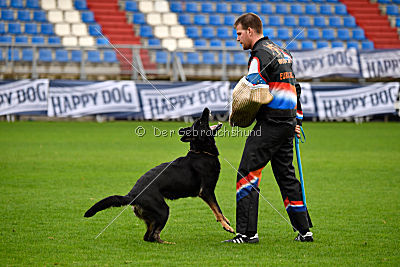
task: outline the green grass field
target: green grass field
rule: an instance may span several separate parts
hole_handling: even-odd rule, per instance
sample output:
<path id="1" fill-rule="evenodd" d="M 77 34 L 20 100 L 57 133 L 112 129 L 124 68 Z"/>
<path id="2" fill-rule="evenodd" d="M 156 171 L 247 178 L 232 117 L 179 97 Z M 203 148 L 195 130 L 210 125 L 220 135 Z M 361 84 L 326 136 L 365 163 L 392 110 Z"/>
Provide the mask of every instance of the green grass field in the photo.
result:
<path id="1" fill-rule="evenodd" d="M 95 238 L 123 209 L 117 208 L 106 210 L 89 219 L 83 217 L 84 212 L 97 201 L 112 194 L 126 194 L 142 174 L 160 163 L 172 160 L 187 153 L 188 145 L 180 142 L 176 133 L 169 137 L 154 137 L 154 126 L 161 130 L 174 131 L 185 124 L 181 122 L 113 122 L 100 124 L 88 122 L 0 122 L 0 210 L 1 229 L 0 265 L 131 265 L 192 265 L 196 266 L 267 265 L 374 265 L 379 264 L 400 265 L 400 123 L 367 123 L 359 125 L 351 123 L 305 123 L 307 143 L 301 145 L 302 161 L 309 209 L 314 225 L 315 243 L 298 243 L 293 241 L 295 236 L 290 227 L 264 200 L 260 199 L 259 224 L 260 244 L 223 244 L 219 242 L 233 236 L 223 230 L 206 204 L 197 197 L 170 201 L 170 218 L 161 236 L 164 240 L 176 242 L 176 246 L 148 243 L 142 240 L 145 230 L 144 223 L 135 217 L 131 209 L 127 209 L 99 238 Z M 221 175 L 215 191 L 224 214 L 235 224 L 235 190 L 236 174 L 227 161 L 238 167 L 245 139 L 237 137 L 217 137 L 216 141 L 220 151 Z M 285 210 L 269 165 L 264 171 L 260 186 L 262 194 L 286 217 Z M 134 131 L 140 124 L 148 131 L 144 137 L 138 137 Z"/>

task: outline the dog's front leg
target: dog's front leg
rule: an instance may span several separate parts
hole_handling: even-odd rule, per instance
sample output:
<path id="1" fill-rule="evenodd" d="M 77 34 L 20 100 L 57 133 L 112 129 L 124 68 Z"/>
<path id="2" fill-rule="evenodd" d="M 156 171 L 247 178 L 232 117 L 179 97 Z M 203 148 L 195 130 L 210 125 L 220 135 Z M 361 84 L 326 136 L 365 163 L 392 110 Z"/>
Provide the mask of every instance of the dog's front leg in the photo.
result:
<path id="1" fill-rule="evenodd" d="M 208 204 L 215 216 L 217 221 L 221 223 L 223 229 L 229 232 L 234 233 L 234 229 L 230 226 L 230 223 L 228 219 L 223 215 L 221 210 L 219 206 L 214 193 L 210 193 L 208 192 L 202 191 L 199 196 Z"/>

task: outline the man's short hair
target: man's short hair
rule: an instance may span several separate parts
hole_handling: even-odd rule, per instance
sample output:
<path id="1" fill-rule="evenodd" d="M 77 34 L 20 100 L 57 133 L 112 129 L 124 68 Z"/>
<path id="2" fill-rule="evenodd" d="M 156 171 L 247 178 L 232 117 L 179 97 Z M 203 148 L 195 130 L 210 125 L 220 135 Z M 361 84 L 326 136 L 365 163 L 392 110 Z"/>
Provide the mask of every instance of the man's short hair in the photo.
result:
<path id="1" fill-rule="evenodd" d="M 234 28 L 236 29 L 237 28 L 239 24 L 241 24 L 243 29 L 253 28 L 258 34 L 261 34 L 263 30 L 262 22 L 260 18 L 260 17 L 253 13 L 246 13 L 237 18 L 234 24 Z"/>

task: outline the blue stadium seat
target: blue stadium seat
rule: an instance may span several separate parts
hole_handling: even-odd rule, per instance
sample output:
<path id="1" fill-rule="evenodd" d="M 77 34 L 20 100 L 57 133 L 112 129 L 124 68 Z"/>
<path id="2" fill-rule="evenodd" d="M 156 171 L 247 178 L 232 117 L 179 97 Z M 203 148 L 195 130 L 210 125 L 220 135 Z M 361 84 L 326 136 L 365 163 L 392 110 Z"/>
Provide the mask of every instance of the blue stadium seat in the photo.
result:
<path id="1" fill-rule="evenodd" d="M 102 37 L 98 37 L 96 40 L 96 45 L 101 46 L 107 46 L 109 43 L 107 38 Z M 149 41 L 150 44 L 150 40 L 154 40 L 152 39 L 150 39 Z M 156 40 L 158 40 L 160 44 L 160 42 L 157 38 Z"/>
<path id="2" fill-rule="evenodd" d="M 317 9 L 315 4 L 306 4 L 305 7 L 305 14 L 310 15 L 317 15 L 318 13 L 317 14 Z"/>
<path id="3" fill-rule="evenodd" d="M 330 47 L 329 44 L 329 42 L 322 40 L 318 40 L 316 46 L 317 44 L 317 49 L 326 48 L 326 47 Z"/>
<path id="4" fill-rule="evenodd" d="M 282 40 L 286 40 L 290 39 L 289 32 L 290 31 L 286 28 L 278 28 L 277 33 L 277 38 L 281 39 Z"/>
<path id="5" fill-rule="evenodd" d="M 156 51 L 155 62 L 158 64 L 167 64 L 168 62 L 168 53 L 164 51 Z"/>
<path id="6" fill-rule="evenodd" d="M 310 16 L 299 16 L 299 26 L 304 27 L 310 27 L 311 25 L 311 20 Z"/>
<path id="7" fill-rule="evenodd" d="M 208 39 L 213 38 L 215 37 L 214 30 L 212 27 L 203 27 L 202 30 L 202 37 Z"/>
<path id="8" fill-rule="evenodd" d="M 308 39 L 313 40 L 319 40 L 320 38 L 320 33 L 318 29 L 316 28 L 308 28 L 307 31 L 307 35 Z"/>
<path id="9" fill-rule="evenodd" d="M 271 4 L 267 3 L 263 3 L 262 5 L 261 3 L 260 13 L 263 14 L 269 15 L 274 14 L 273 8 Z"/>
<path id="10" fill-rule="evenodd" d="M 232 3 L 231 6 L 231 13 L 239 14 L 243 13 L 243 7 L 241 3 Z"/>
<path id="11" fill-rule="evenodd" d="M 43 62 L 51 62 L 52 60 L 52 53 L 51 49 L 39 49 L 39 56 L 38 61 Z"/>
<path id="12" fill-rule="evenodd" d="M 7 21 L 13 21 L 14 19 L 14 11 L 9 9 L 2 9 L 1 12 L 1 19 Z"/>
<path id="13" fill-rule="evenodd" d="M 212 52 L 204 52 L 202 56 L 203 56 L 203 58 L 202 62 L 205 64 L 212 64 L 210 65 L 216 64 L 215 58 L 215 54 Z"/>
<path id="14" fill-rule="evenodd" d="M 335 38 L 335 33 L 334 29 L 328 28 L 322 30 L 322 39 L 327 40 L 334 40 Z"/>
<path id="15" fill-rule="evenodd" d="M 82 11 L 81 14 L 82 21 L 86 23 L 94 23 L 95 21 L 94 15 L 92 11 Z"/>
<path id="16" fill-rule="evenodd" d="M 323 4 L 325 5 L 321 5 L 320 8 L 320 14 L 325 15 L 329 15 L 327 16 L 333 15 L 332 8 L 332 6 L 328 4 Z"/>
<path id="17" fill-rule="evenodd" d="M 190 64 L 200 64 L 199 55 L 197 52 L 190 52 L 186 54 L 187 58 L 185 63 Z"/>
<path id="18" fill-rule="evenodd" d="M 400 15 L 399 13 L 399 9 L 397 5 L 387 5 L 386 8 L 386 14 L 392 16 L 398 16 Z"/>
<path id="19" fill-rule="evenodd" d="M 126 1 L 125 4 L 125 10 L 131 12 L 137 12 L 139 11 L 137 5 L 136 1 Z"/>
<path id="20" fill-rule="evenodd" d="M 284 19 L 284 25 L 287 26 L 292 27 L 296 26 L 296 18 L 293 16 L 287 15 L 289 16 L 285 16 Z"/>
<path id="21" fill-rule="evenodd" d="M 352 16 L 344 16 L 343 19 L 343 26 L 349 28 L 353 28 L 357 26 L 355 22 L 355 18 Z"/>
<path id="22" fill-rule="evenodd" d="M 291 7 L 291 13 L 294 15 L 302 15 L 304 13 L 303 10 L 303 6 L 299 4 L 292 4 Z"/>
<path id="23" fill-rule="evenodd" d="M 176 51 L 175 56 L 179 58 L 180 62 L 183 63 L 184 61 L 184 53 L 182 52 L 177 52 Z"/>
<path id="24" fill-rule="evenodd" d="M 233 54 L 233 63 L 236 65 L 248 65 L 248 59 L 245 55 L 244 53 L 240 52 L 236 52 L 234 53 Z"/>
<path id="25" fill-rule="evenodd" d="M 305 40 L 307 41 L 302 41 L 302 50 L 313 50 L 314 48 L 314 43 L 311 41 Z"/>
<path id="26" fill-rule="evenodd" d="M 337 34 L 338 39 L 345 41 L 351 40 L 350 39 L 350 31 L 346 28 L 340 28 L 342 29 L 338 29 Z"/>
<path id="27" fill-rule="evenodd" d="M 353 39 L 358 40 L 364 40 L 365 38 L 364 30 L 360 28 L 356 28 L 352 30 L 352 35 Z"/>
<path id="28" fill-rule="evenodd" d="M 226 27 L 218 27 L 217 30 L 217 37 L 223 39 L 228 39 L 232 38 L 232 35 L 230 33 L 232 32 L 231 29 L 230 29 Z"/>
<path id="29" fill-rule="evenodd" d="M 312 2 L 317 3 L 323 3 L 326 1 L 324 0 L 312 0 Z"/>
<path id="30" fill-rule="evenodd" d="M 291 42 L 287 42 L 287 44 L 285 48 L 289 50 L 299 50 L 299 45 L 297 41 L 292 40 Z"/>
<path id="31" fill-rule="evenodd" d="M 278 14 L 285 15 L 289 13 L 287 9 L 287 5 L 285 4 L 278 4 L 275 6 L 276 8 L 275 12 Z"/>
<path id="32" fill-rule="evenodd" d="M 198 4 L 195 2 L 186 2 L 186 12 L 193 13 L 197 13 L 198 11 Z"/>
<path id="33" fill-rule="evenodd" d="M 141 25 L 146 24 L 146 22 L 145 15 L 142 13 L 134 13 L 133 16 L 133 24 L 137 24 Z"/>
<path id="34" fill-rule="evenodd" d="M 361 49 L 364 50 L 373 50 L 374 48 L 374 43 L 372 41 L 368 40 L 363 40 L 365 41 L 362 41 L 361 45 Z"/>
<path id="35" fill-rule="evenodd" d="M 8 49 L 8 60 L 11 61 L 20 61 L 20 50 L 18 49 Z"/>
<path id="36" fill-rule="evenodd" d="M 33 13 L 33 20 L 37 22 L 47 22 L 46 13 L 45 11 L 41 10 L 35 10 Z"/>
<path id="37" fill-rule="evenodd" d="M 223 14 L 228 13 L 228 7 L 226 3 L 224 2 L 220 3 L 222 2 L 220 2 L 216 4 L 216 11 L 217 13 L 221 13 Z"/>
<path id="38" fill-rule="evenodd" d="M 342 23 L 341 17 L 337 16 L 330 16 L 329 19 L 329 25 L 330 27 L 334 27 L 338 28 L 343 26 Z"/>
<path id="39" fill-rule="evenodd" d="M 23 49 L 22 50 L 22 56 L 21 61 L 30 62 L 34 61 L 33 60 L 33 50 L 30 48 L 25 48 Z"/>
<path id="40" fill-rule="evenodd" d="M 161 43 L 160 39 L 156 38 L 152 38 L 148 40 L 148 45 L 151 46 L 161 46 Z"/>
<path id="41" fill-rule="evenodd" d="M 258 13 L 258 5 L 254 3 L 247 3 L 246 6 L 246 12 L 257 13 Z"/>
<path id="42" fill-rule="evenodd" d="M 346 5 L 342 4 L 339 4 L 335 5 L 335 14 L 337 15 L 341 15 L 341 16 L 345 15 L 349 15 L 348 14 L 347 10 Z"/>
<path id="43" fill-rule="evenodd" d="M 170 2 L 170 10 L 173 12 L 178 13 L 182 13 L 183 11 L 183 9 L 182 2 L 177 2 L 173 1 L 175 2 Z"/>
<path id="44" fill-rule="evenodd" d="M 204 13 L 213 13 L 215 12 L 213 7 L 212 3 L 208 2 L 205 2 L 201 4 L 201 12 Z"/>
<path id="45" fill-rule="evenodd" d="M 23 9 L 19 10 L 18 11 L 17 16 L 18 20 L 23 21 L 31 21 L 31 16 L 30 11 L 26 10 L 21 10 Z"/>
<path id="46" fill-rule="evenodd" d="M 393 0 L 391 1 L 395 4 L 400 4 L 400 0 Z"/>
<path id="47" fill-rule="evenodd" d="M 64 62 L 64 63 L 69 61 L 68 51 L 64 49 L 57 49 L 55 53 L 55 61 L 60 62 Z"/>
<path id="48" fill-rule="evenodd" d="M 60 37 L 56 36 L 51 36 L 49 37 L 48 38 L 48 44 L 50 44 L 54 45 L 59 44 L 57 45 L 61 44 L 61 40 Z"/>
<path id="49" fill-rule="evenodd" d="M 397 19 L 396 17 L 396 22 L 395 26 L 398 27 L 400 27 L 400 17 L 398 17 Z"/>
<path id="50" fill-rule="evenodd" d="M 320 28 L 326 27 L 326 20 L 324 16 L 314 16 L 314 26 L 317 27 L 322 27 Z"/>
<path id="51" fill-rule="evenodd" d="M 195 47 L 203 47 L 207 46 L 207 40 L 203 39 L 195 39 L 194 44 Z"/>
<path id="52" fill-rule="evenodd" d="M 197 14 L 195 15 L 194 16 L 194 23 L 195 25 L 199 25 L 202 26 L 207 25 L 206 16 L 202 14 Z"/>
<path id="53" fill-rule="evenodd" d="M 268 25 L 273 26 L 281 26 L 281 21 L 280 23 L 281 17 L 279 16 L 273 15 L 275 16 L 269 16 L 269 21 Z"/>
<path id="54" fill-rule="evenodd" d="M 104 60 L 102 61 L 109 63 L 117 63 L 119 62 L 117 58 L 116 53 L 114 50 L 105 50 L 103 54 L 103 56 Z"/>
<path id="55" fill-rule="evenodd" d="M 344 47 L 344 43 L 341 41 L 334 41 L 330 44 L 332 44 L 332 48 L 342 48 Z"/>
<path id="56" fill-rule="evenodd" d="M 231 54 L 230 53 L 226 53 L 225 56 L 225 64 L 230 65 L 233 63 L 231 58 Z M 223 52 L 220 52 L 218 56 L 218 62 L 219 64 L 223 64 Z"/>
<path id="57" fill-rule="evenodd" d="M 210 15 L 209 18 L 209 24 L 213 26 L 220 26 L 222 25 L 221 20 L 221 16 L 219 15 Z"/>
<path id="58" fill-rule="evenodd" d="M 153 36 L 153 34 L 152 27 L 148 25 L 141 25 L 140 30 L 140 36 L 143 37 L 148 38 L 152 38 Z"/>
<path id="59" fill-rule="evenodd" d="M 100 25 L 96 23 L 91 23 L 93 24 L 88 24 L 88 31 L 91 36 L 97 36 L 97 37 L 101 36 L 101 34 L 102 30 Z"/>
<path id="60" fill-rule="evenodd" d="M 199 27 L 192 26 L 188 26 L 190 27 L 186 27 L 186 34 L 189 38 L 193 38 L 194 39 L 199 37 L 198 28 Z"/>
<path id="61" fill-rule="evenodd" d="M 15 43 L 18 44 L 28 44 L 28 37 L 23 35 L 19 35 L 15 37 Z"/>
<path id="62" fill-rule="evenodd" d="M 87 10 L 87 7 L 86 0 L 75 0 L 74 3 L 74 5 L 75 9 L 80 10 Z"/>
<path id="63" fill-rule="evenodd" d="M 45 42 L 44 37 L 42 36 L 32 36 L 31 41 L 32 44 L 44 44 Z"/>
<path id="64" fill-rule="evenodd" d="M 19 23 L 9 23 L 8 26 L 8 33 L 13 34 L 21 34 L 21 24 Z"/>
<path id="65" fill-rule="evenodd" d="M 326 0 L 326 2 L 331 3 L 339 3 L 339 0 Z"/>
<path id="66" fill-rule="evenodd" d="M 190 15 L 186 14 L 180 14 L 178 17 L 178 22 L 182 25 L 191 25 L 192 23 L 191 24 L 191 19 Z"/>
<path id="67" fill-rule="evenodd" d="M 263 34 L 264 36 L 268 36 L 271 40 L 272 37 L 272 39 L 276 37 L 275 32 L 276 31 L 272 28 L 268 28 L 264 27 L 263 30 Z"/>
<path id="68" fill-rule="evenodd" d="M 393 2 L 390 0 L 377 0 L 377 3 L 382 4 L 390 4 Z"/>
<path id="69" fill-rule="evenodd" d="M 48 35 L 54 35 L 54 33 L 53 24 L 47 23 L 42 23 L 40 27 L 41 29 L 41 34 Z"/>
<path id="70" fill-rule="evenodd" d="M 225 42 L 225 46 L 228 47 L 236 47 L 238 43 L 236 42 L 238 41 L 232 40 L 226 40 Z"/>
<path id="71" fill-rule="evenodd" d="M 235 20 L 235 16 L 233 15 L 228 15 L 224 16 L 224 25 L 229 26 L 231 26 L 231 28 L 234 24 Z"/>
<path id="72" fill-rule="evenodd" d="M 8 7 L 7 0 L 0 0 L 0 8 L 7 8 Z"/>
<path id="73" fill-rule="evenodd" d="M 297 29 L 293 29 L 292 34 L 292 38 L 298 40 L 304 40 L 305 38 L 305 29 L 303 28 L 295 28 Z"/>
<path id="74" fill-rule="evenodd" d="M 11 44 L 12 42 L 12 36 L 10 35 L 0 35 L 0 43 L 5 44 Z"/>
<path id="75" fill-rule="evenodd" d="M 5 28 L 5 24 L 2 22 L 0 22 L 0 34 L 5 34 L 6 33 Z"/>
<path id="76" fill-rule="evenodd" d="M 210 42 L 210 46 L 213 47 L 222 47 L 222 41 L 219 39 L 212 39 Z"/>
<path id="77" fill-rule="evenodd" d="M 72 50 L 71 53 L 71 61 L 76 63 L 81 62 L 82 58 L 82 51 L 80 50 Z"/>
<path id="78" fill-rule="evenodd" d="M 347 44 L 347 49 L 354 48 L 359 49 L 359 43 L 356 41 L 348 41 Z"/>
<path id="79" fill-rule="evenodd" d="M 19 9 L 20 8 L 24 8 L 23 1 L 21 0 L 14 0 L 10 1 L 10 7 Z"/>
<path id="80" fill-rule="evenodd" d="M 90 50 L 88 51 L 87 52 L 87 61 L 91 63 L 100 63 L 101 61 L 101 56 L 99 51 L 97 50 Z"/>

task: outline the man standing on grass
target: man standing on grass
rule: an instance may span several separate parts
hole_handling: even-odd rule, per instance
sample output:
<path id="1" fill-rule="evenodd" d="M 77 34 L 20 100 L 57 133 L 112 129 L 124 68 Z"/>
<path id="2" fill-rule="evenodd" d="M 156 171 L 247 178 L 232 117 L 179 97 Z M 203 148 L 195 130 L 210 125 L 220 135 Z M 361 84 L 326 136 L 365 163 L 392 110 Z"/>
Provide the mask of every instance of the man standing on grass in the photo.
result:
<path id="1" fill-rule="evenodd" d="M 299 232 L 296 241 L 309 242 L 313 241 L 313 236 L 309 229 L 312 225 L 307 209 L 303 202 L 300 182 L 296 179 L 293 164 L 293 140 L 295 133 L 300 137 L 300 128 L 302 121 L 302 113 L 299 99 L 301 91 L 300 85 L 296 81 L 292 68 L 292 57 L 289 51 L 278 46 L 262 34 L 262 23 L 259 17 L 252 13 L 242 14 L 236 21 L 234 27 L 237 32 L 237 41 L 241 43 L 244 50 L 252 49 L 246 79 L 253 84 L 267 84 L 271 93 L 274 97 L 270 103 L 261 106 L 256 117 L 257 122 L 246 142 L 238 171 L 237 179 L 236 230 L 237 234 L 234 238 L 224 241 L 234 243 L 258 243 L 257 224 L 258 219 L 259 185 L 263 168 L 271 161 L 272 170 L 280 189 L 284 204 L 294 230 Z M 262 132 L 258 136 L 253 132 Z"/>

